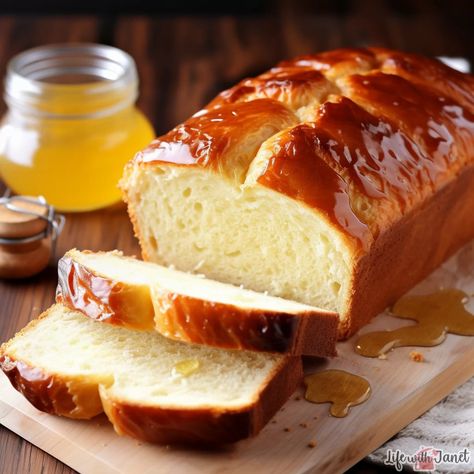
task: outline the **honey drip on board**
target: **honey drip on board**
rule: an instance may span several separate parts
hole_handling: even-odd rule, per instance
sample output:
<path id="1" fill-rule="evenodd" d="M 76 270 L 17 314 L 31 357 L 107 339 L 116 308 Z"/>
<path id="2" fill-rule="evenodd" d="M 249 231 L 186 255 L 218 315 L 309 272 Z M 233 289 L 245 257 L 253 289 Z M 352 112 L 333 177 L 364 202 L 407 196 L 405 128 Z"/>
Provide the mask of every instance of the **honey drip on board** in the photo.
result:
<path id="1" fill-rule="evenodd" d="M 361 336 L 356 343 L 355 351 L 359 354 L 366 357 L 383 357 L 387 352 L 396 347 L 407 346 L 418 346 L 427 347 L 441 344 L 446 338 L 447 333 L 468 336 L 474 336 L 474 315 L 466 309 L 464 305 L 468 300 L 468 295 L 459 289 L 443 289 L 431 294 L 402 297 L 393 307 L 392 312 L 396 317 L 417 321 L 416 325 L 404 327 L 395 330 L 371 332 Z"/>
<path id="2" fill-rule="evenodd" d="M 326 370 L 306 376 L 303 380 L 306 386 L 305 399 L 313 403 L 331 403 L 331 407 L 329 412 L 331 416 L 341 418 L 347 416 L 350 407 L 363 403 L 370 397 L 371 389 L 369 382 L 365 379 L 361 377 L 342 370 Z"/>

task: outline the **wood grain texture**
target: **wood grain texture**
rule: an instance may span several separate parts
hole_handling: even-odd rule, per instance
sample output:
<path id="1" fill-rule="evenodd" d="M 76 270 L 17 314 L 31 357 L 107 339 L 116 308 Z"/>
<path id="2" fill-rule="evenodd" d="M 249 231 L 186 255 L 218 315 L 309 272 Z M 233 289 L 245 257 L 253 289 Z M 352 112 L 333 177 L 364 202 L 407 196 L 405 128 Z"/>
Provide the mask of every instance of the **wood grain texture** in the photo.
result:
<path id="1" fill-rule="evenodd" d="M 15 54 L 27 48 L 46 43 L 74 41 L 94 41 L 116 45 L 131 53 L 136 59 L 141 79 L 141 95 L 138 104 L 152 120 L 158 133 L 163 133 L 189 116 L 221 90 L 235 83 L 244 76 L 257 74 L 283 58 L 343 46 L 372 44 L 415 51 L 423 54 L 462 56 L 474 61 L 474 43 L 472 37 L 473 14 L 461 7 L 467 2 L 428 2 L 420 0 L 387 1 L 373 2 L 368 0 L 350 1 L 295 1 L 285 0 L 273 3 L 272 15 L 248 15 L 239 17 L 201 16 L 136 16 L 115 14 L 99 16 L 0 16 L 0 77 L 4 76 L 7 61 Z M 73 246 L 95 250 L 122 249 L 127 253 L 140 254 L 123 207 L 111 210 L 70 216 L 59 244 L 59 254 Z M 54 266 L 39 276 L 19 283 L 0 282 L 0 341 L 5 340 L 51 304 L 56 284 L 56 271 Z M 71 473 L 72 470 L 0 426 L 0 473 Z M 358 465 L 352 472 L 379 472 L 366 465 Z M 0 102 L 0 114 L 6 106 Z"/>

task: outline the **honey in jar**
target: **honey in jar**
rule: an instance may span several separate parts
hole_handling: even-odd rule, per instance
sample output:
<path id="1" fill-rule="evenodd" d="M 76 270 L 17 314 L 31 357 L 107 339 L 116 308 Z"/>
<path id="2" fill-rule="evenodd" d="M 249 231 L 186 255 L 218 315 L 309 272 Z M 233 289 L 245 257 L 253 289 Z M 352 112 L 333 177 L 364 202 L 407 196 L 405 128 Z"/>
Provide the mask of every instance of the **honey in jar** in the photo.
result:
<path id="1" fill-rule="evenodd" d="M 110 205 L 120 200 L 120 192 L 117 186 L 125 163 L 134 156 L 135 152 L 147 145 L 154 136 L 153 128 L 145 117 L 135 106 L 138 90 L 138 77 L 133 59 L 123 51 L 108 46 L 89 44 L 43 46 L 23 52 L 10 61 L 5 84 L 5 100 L 9 108 L 0 127 L 0 177 L 16 194 L 44 196 L 48 202 L 60 210 L 67 211 L 92 210 Z"/>

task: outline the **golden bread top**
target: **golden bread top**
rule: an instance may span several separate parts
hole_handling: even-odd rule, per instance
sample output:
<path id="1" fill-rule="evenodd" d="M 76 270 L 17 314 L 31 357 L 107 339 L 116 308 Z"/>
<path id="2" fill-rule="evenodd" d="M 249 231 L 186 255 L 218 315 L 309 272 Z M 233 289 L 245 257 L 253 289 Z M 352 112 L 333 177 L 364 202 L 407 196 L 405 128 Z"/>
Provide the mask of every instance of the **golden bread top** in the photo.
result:
<path id="1" fill-rule="evenodd" d="M 296 116 L 284 105 L 276 101 L 263 99 L 259 99 L 248 102 L 237 103 L 215 108 L 202 110 L 182 124 L 178 125 L 166 135 L 153 141 L 150 147 L 146 149 L 135 157 L 135 161 L 146 162 L 168 162 L 180 165 L 197 165 L 210 168 L 223 173 L 240 181 L 244 179 L 249 164 L 255 156 L 262 142 L 279 131 L 298 123 Z"/>
<path id="2" fill-rule="evenodd" d="M 146 149 L 135 157 L 134 164 L 165 162 L 181 166 L 197 166 L 211 169 L 244 185 L 260 184 L 306 204 L 326 218 L 344 235 L 362 248 L 367 248 L 375 237 L 450 181 L 474 160 L 474 77 L 454 70 L 438 61 L 411 54 L 377 48 L 343 49 L 306 56 L 283 62 L 256 78 L 245 79 L 235 86 L 221 93 L 205 108 L 167 134 L 157 139 Z"/>

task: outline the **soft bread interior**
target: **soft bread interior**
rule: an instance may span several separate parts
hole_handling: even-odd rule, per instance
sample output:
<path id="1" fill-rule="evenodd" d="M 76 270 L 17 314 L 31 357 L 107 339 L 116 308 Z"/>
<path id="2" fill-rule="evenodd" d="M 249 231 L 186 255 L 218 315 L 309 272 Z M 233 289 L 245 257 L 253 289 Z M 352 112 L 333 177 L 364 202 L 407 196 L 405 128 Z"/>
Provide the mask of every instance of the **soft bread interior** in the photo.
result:
<path id="1" fill-rule="evenodd" d="M 34 322 L 3 347 L 3 353 L 13 359 L 24 362 L 49 374 L 68 379 L 96 380 L 102 392 L 105 388 L 107 397 L 142 406 L 151 406 L 191 408 L 208 407 L 238 408 L 248 406 L 257 399 L 261 390 L 284 361 L 284 357 L 272 354 L 244 351 L 223 350 L 172 341 L 153 332 L 140 332 L 95 322 L 76 311 L 70 310 L 61 305 L 54 305 L 44 317 Z"/>
<path id="2" fill-rule="evenodd" d="M 94 273 L 112 280 L 132 285 L 147 285 L 160 291 L 164 290 L 171 293 L 187 296 L 203 300 L 235 306 L 245 309 L 258 309 L 269 312 L 300 313 L 318 310 L 316 308 L 296 302 L 275 297 L 216 281 L 207 279 L 202 275 L 183 272 L 174 269 L 124 256 L 119 252 L 103 252 L 95 253 L 72 250 L 67 253 L 68 256 Z"/>
<path id="3" fill-rule="evenodd" d="M 244 285 L 248 288 L 329 310 L 341 312 L 348 298 L 350 267 L 350 252 L 346 243 L 323 218 L 304 205 L 283 195 L 259 185 L 240 186 L 215 173 L 192 167 L 162 166 L 155 162 L 152 166 L 134 166 L 127 170 L 127 196 L 136 228 L 140 230 L 141 245 L 146 259 L 168 265 L 172 264 L 180 270 L 203 273 L 209 278 L 238 285 Z"/>

